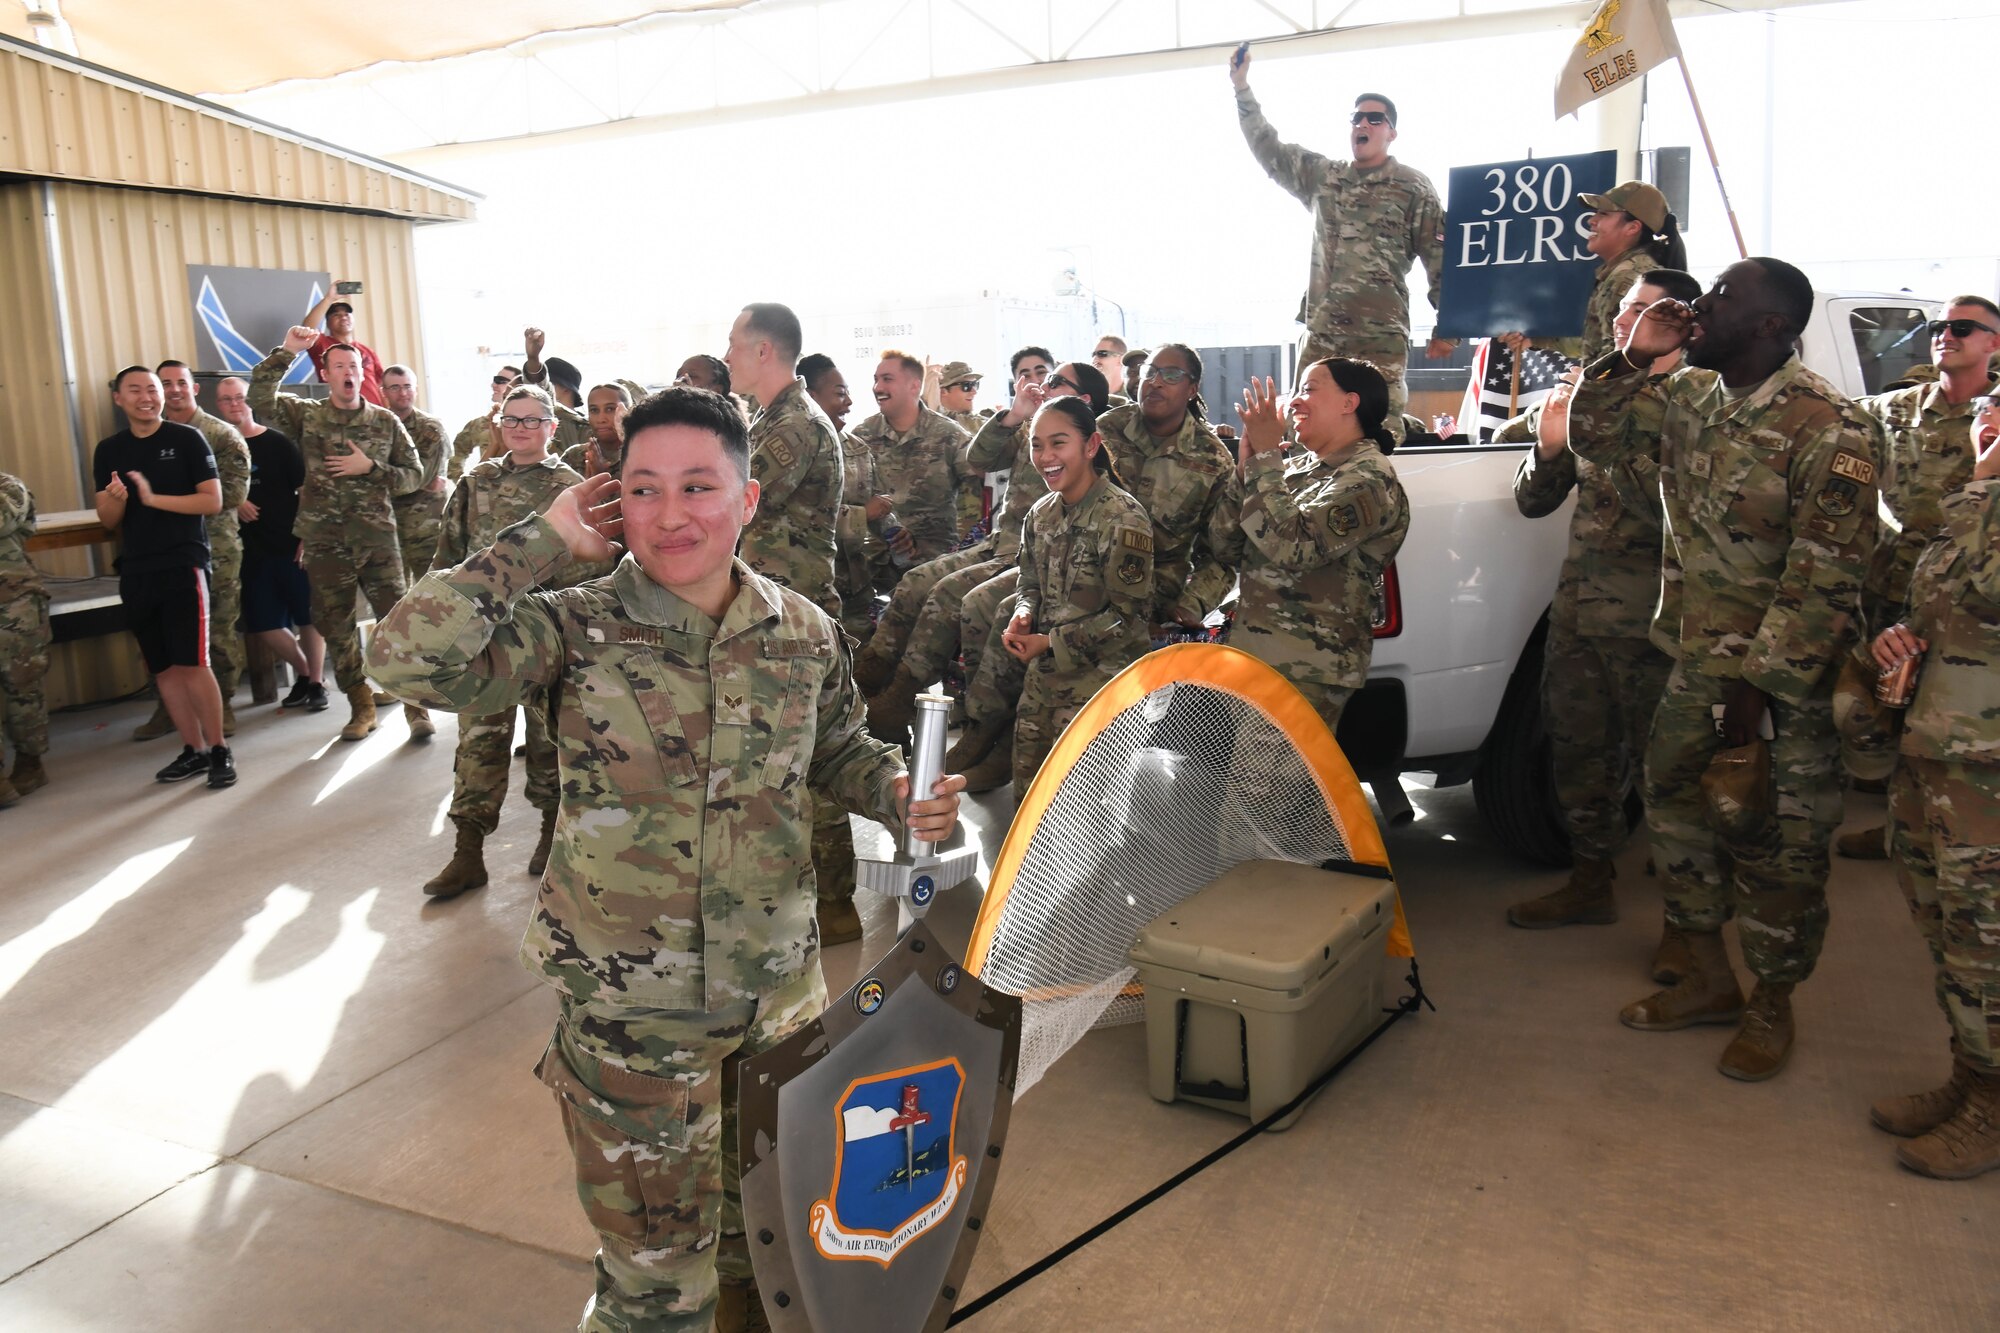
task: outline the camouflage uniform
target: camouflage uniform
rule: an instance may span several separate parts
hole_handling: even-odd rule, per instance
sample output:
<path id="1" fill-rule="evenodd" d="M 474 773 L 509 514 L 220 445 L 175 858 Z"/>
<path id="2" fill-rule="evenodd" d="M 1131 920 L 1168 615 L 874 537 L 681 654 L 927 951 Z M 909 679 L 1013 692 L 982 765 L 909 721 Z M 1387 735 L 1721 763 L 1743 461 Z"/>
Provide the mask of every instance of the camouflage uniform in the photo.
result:
<path id="1" fill-rule="evenodd" d="M 310 400 L 277 390 L 293 356 L 280 347 L 254 367 L 249 403 L 258 419 L 284 432 L 300 449 L 307 477 L 300 491 L 296 532 L 301 539 L 312 592 L 312 622 L 326 640 L 339 689 L 344 693 L 366 686 L 355 613 L 357 590 L 364 594 L 378 617 L 384 616 L 404 593 L 403 565 L 392 498 L 418 488 L 425 468 L 401 422 L 388 409 L 363 401 L 355 410 L 343 411 L 322 400 Z M 357 477 L 337 477 L 325 468 L 327 458 L 348 453 L 351 445 L 373 460 L 373 469 Z"/>
<path id="2" fill-rule="evenodd" d="M 50 664 L 52 638 L 48 610 L 49 599 L 41 575 L 27 554 L 26 543 L 35 530 L 35 504 L 31 492 L 20 478 L 0 472 L 0 662 L 0 738 L 12 746 L 17 756 L 40 756 L 48 750 L 48 718 L 42 683 Z"/>
<path id="3" fill-rule="evenodd" d="M 441 476 L 449 458 L 449 448 L 440 419 L 413 407 L 408 416 L 400 418 L 418 455 L 423 471 L 419 489 L 391 498 L 407 580 L 412 583 L 430 568 L 442 527 L 447 494 L 427 489 Z"/>
<path id="4" fill-rule="evenodd" d="M 1657 386 L 1664 405 L 1657 438 L 1632 428 L 1635 403 L 1650 384 L 1620 354 L 1589 365 L 1570 408 L 1571 447 L 1581 458 L 1610 469 L 1635 456 L 1658 458 L 1665 514 L 1662 590 L 1653 638 L 1677 658 L 1648 741 L 1644 795 L 1656 859 L 1665 879 L 1668 923 L 1686 932 L 1713 933 L 1735 912 L 1745 961 L 1763 983 L 1796 983 L 1811 974 L 1824 935 L 1829 841 L 1842 813 L 1831 699 L 1839 658 L 1854 641 L 1860 587 L 1875 541 L 1877 434 L 1866 415 L 1793 357 L 1767 379 L 1731 400 L 1717 375 L 1697 370 L 1678 370 Z M 1732 842 L 1733 882 L 1725 883 L 1717 854 L 1723 844 L 1706 823 L 1700 779 L 1722 744 L 1711 717 L 1739 677 L 1768 695 L 1776 738 L 1770 747 L 1776 818 L 1767 838 Z"/>
<path id="5" fill-rule="evenodd" d="M 1029 615 L 1035 631 L 1050 636 L 1050 649 L 1026 665 L 1012 748 L 1015 793 L 1024 793 L 1063 730 L 1098 689 L 1150 649 L 1154 530 L 1143 508 L 1129 495 L 1101 475 L 1082 499 L 1070 506 L 1060 495 L 1045 494 L 1028 512 L 1014 616 Z"/>
<path id="6" fill-rule="evenodd" d="M 917 419 L 908 432 L 897 434 L 882 414 L 872 415 L 847 433 L 852 446 L 872 452 L 877 482 L 916 545 L 914 563 L 920 564 L 952 550 L 958 541 L 957 494 L 963 486 L 980 482 L 966 460 L 967 434 L 943 414 L 919 405 Z M 891 587 L 902 574 L 885 556 L 873 570 L 878 587 Z"/>
<path id="7" fill-rule="evenodd" d="M 1375 442 L 1364 439 L 1337 463 L 1303 452 L 1289 461 L 1278 450 L 1255 454 L 1247 461 L 1241 517 L 1243 544 L 1240 590 L 1231 642 L 1274 667 L 1307 697 L 1332 732 L 1347 698 L 1365 682 L 1372 653 L 1376 580 L 1400 548 L 1410 525 L 1408 500 L 1387 457 Z"/>
<path id="8" fill-rule="evenodd" d="M 872 568 L 885 551 L 878 521 L 867 519 L 866 501 L 878 492 L 873 455 L 865 448 L 855 447 L 850 438 L 842 439 L 842 501 L 837 515 L 835 547 L 836 570 L 835 587 L 841 599 L 843 628 L 858 644 L 869 641 L 876 604 Z"/>
<path id="9" fill-rule="evenodd" d="M 563 1011 L 539 1072 L 555 1091 L 577 1164 L 579 1197 L 600 1235 L 596 1297 L 585 1328 L 707 1330 L 714 1311 L 716 1274 L 747 1281 L 751 1273 L 729 1145 L 736 1106 L 723 1085 L 738 1057 L 776 1041 L 816 1014 L 822 1002 L 809 841 L 808 786 L 901 832 L 893 790 L 900 754 L 867 738 L 843 638 L 823 611 L 736 562 L 737 596 L 718 624 L 650 580 L 628 555 L 608 579 L 543 593 L 569 560 L 563 539 L 540 517 L 507 528 L 493 545 L 452 570 L 433 572 L 383 621 L 369 647 L 372 670 L 400 696 L 475 714 L 515 707 L 539 690 L 557 690 L 555 723 L 563 791 L 561 817 L 520 957 L 563 994 Z"/>
<path id="10" fill-rule="evenodd" d="M 246 442 L 236 427 L 197 407 L 189 425 L 201 432 L 214 455 L 222 490 L 222 510 L 205 518 L 211 557 L 210 661 L 223 701 L 232 700 L 248 661 L 240 628 L 243 550 L 238 509 L 247 498 L 252 464 Z"/>
<path id="11" fill-rule="evenodd" d="M 462 563 L 468 555 L 491 545 L 502 529 L 545 510 L 568 488 L 583 479 L 553 456 L 528 466 L 515 465 L 510 455 L 477 463 L 451 492 L 430 567 L 446 571 Z M 515 711 L 511 706 L 502 712 L 461 716 L 454 758 L 454 789 L 448 816 L 473 822 L 487 836 L 497 829 L 511 765 Z M 555 745 L 549 731 L 548 700 L 538 694 L 525 708 L 526 773 L 524 795 L 531 806 L 540 811 L 555 810 L 558 796 Z M 602 576 L 609 567 L 583 564 L 566 563 L 554 588 Z"/>
<path id="12" fill-rule="evenodd" d="M 1941 501 L 1938 534 L 1916 560 L 1904 622 L 1929 644 L 1900 740 L 1901 762 L 1890 789 L 1890 849 L 1902 887 L 1937 968 L 1936 991 L 1964 1060 L 1989 1071 L 2000 1070 L 2000 481 L 1976 480 Z"/>
<path id="13" fill-rule="evenodd" d="M 1152 601 L 1146 612 L 1147 627 L 1186 615 L 1200 618 L 1219 605 L 1232 587 L 1243 541 L 1237 523 L 1243 497 L 1233 458 L 1206 422 L 1190 411 L 1176 435 L 1163 440 L 1151 436 L 1136 405 L 1109 410 L 1097 424 L 1129 494 L 1149 516 L 1153 530 Z M 997 645 L 1012 615 L 1002 597 L 983 641 L 976 676 L 968 687 L 966 703 L 972 718 L 989 723 L 1003 722 L 1022 694 L 1022 665 Z M 970 632 L 973 614 L 985 615 L 996 588 L 991 580 L 968 594 L 961 627 Z M 1032 558 L 1032 538 L 1024 533 L 1021 563 Z"/>
<path id="14" fill-rule="evenodd" d="M 1599 467 L 1567 449 L 1546 462 L 1530 447 L 1516 473 L 1513 492 L 1521 514 L 1532 519 L 1555 513 L 1573 488 L 1578 498 L 1570 517 L 1568 544 L 1550 613 L 1542 682 L 1545 725 L 1552 747 L 1555 788 L 1573 853 L 1577 858 L 1609 861 L 1628 839 L 1624 805 L 1632 773 L 1644 756 L 1656 706 L 1664 693 L 1673 659 L 1648 639 L 1660 582 L 1662 535 L 1657 458 L 1640 447 L 1610 467 Z M 1664 407 L 1663 376 L 1653 376 L 1629 405 L 1629 430 L 1641 439 L 1657 441 Z M 1539 404 L 1497 431 L 1495 443 L 1535 443 L 1542 410 Z"/>
<path id="15" fill-rule="evenodd" d="M 615 476 L 621 475 L 624 449 L 622 439 L 608 446 L 594 439 L 583 444 L 572 446 L 561 453 L 561 461 L 581 476 L 590 476 L 596 471 L 603 471 Z M 594 448 L 600 456 L 597 461 L 601 466 L 595 469 L 591 465 L 590 453 Z"/>
<path id="16" fill-rule="evenodd" d="M 960 531 L 968 534 L 986 518 L 984 476 L 975 468 L 959 492 L 958 506 Z M 944 411 L 944 415 L 965 432 L 968 438 L 975 437 L 985 423 L 994 413 L 989 409 L 984 412 L 975 411 L 963 412 Z"/>
<path id="17" fill-rule="evenodd" d="M 1443 205 L 1428 178 L 1391 158 L 1380 167 L 1364 169 L 1281 141 L 1248 88 L 1235 93 L 1240 126 L 1254 156 L 1271 178 L 1313 212 L 1315 234 L 1309 281 L 1297 318 L 1306 327 L 1297 351 L 1299 369 L 1330 355 L 1369 360 L 1381 370 L 1390 385 L 1389 419 L 1398 425 L 1408 396 L 1405 380 L 1410 338 L 1407 274 L 1412 263 L 1421 260 L 1428 274 L 1430 305 L 1439 307 L 1443 264 Z"/>
<path id="18" fill-rule="evenodd" d="M 1587 365 L 1618 349 L 1614 325 L 1627 293 L 1643 275 L 1662 266 L 1652 254 L 1642 247 L 1635 247 L 1607 265 L 1601 265 L 1586 307 L 1584 330 L 1577 351 L 1572 354 Z"/>
<path id="19" fill-rule="evenodd" d="M 492 423 L 496 409 L 491 408 L 466 422 L 452 440 L 449 474 L 455 478 L 461 476 L 474 464 L 481 460 L 492 440 Z"/>

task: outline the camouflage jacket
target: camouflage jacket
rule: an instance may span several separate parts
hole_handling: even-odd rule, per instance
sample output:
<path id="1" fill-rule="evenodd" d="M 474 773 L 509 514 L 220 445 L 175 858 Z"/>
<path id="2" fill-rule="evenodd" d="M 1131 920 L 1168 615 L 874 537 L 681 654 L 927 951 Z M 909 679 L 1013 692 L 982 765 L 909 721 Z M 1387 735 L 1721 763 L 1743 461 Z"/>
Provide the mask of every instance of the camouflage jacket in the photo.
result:
<path id="1" fill-rule="evenodd" d="M 1513 492 L 1520 513 L 1532 519 L 1556 513 L 1573 488 L 1578 500 L 1570 515 L 1568 542 L 1551 612 L 1552 626 L 1577 636 L 1597 638 L 1648 638 L 1662 594 L 1662 515 L 1657 457 L 1640 448 L 1624 453 L 1618 462 L 1600 468 L 1568 449 L 1546 462 L 1530 447 L 1516 472 Z M 1631 402 L 1626 430 L 1656 443 L 1665 406 L 1662 376 L 1652 376 Z M 1540 425 L 1541 403 L 1495 432 L 1494 443 L 1534 443 Z M 1671 590 L 1677 606 L 1678 579 Z"/>
<path id="2" fill-rule="evenodd" d="M 1651 253 L 1636 246 L 1608 265 L 1601 265 L 1586 306 L 1584 329 L 1580 343 L 1580 359 L 1587 364 L 1618 349 L 1614 326 L 1625 297 L 1636 281 L 1646 273 L 1661 266 Z"/>
<path id="3" fill-rule="evenodd" d="M 1154 602 L 1150 615 L 1156 624 L 1174 621 L 1178 612 L 1199 618 L 1220 605 L 1234 583 L 1243 544 L 1239 521 L 1243 493 L 1233 457 L 1206 422 L 1189 412 L 1176 436 L 1162 441 L 1149 434 L 1137 405 L 1109 410 L 1097 424 L 1127 489 L 1149 515 L 1154 529 Z"/>
<path id="4" fill-rule="evenodd" d="M 750 428 L 751 471 L 761 490 L 755 515 L 744 532 L 739 554 L 752 568 L 781 585 L 797 591 L 838 619 L 841 612 L 840 594 L 835 589 L 836 531 L 845 486 L 841 441 L 824 411 L 806 392 L 802 381 L 795 379 L 760 412 Z"/>
<path id="5" fill-rule="evenodd" d="M 1942 500 L 1939 533 L 1919 554 L 1909 586 L 1905 623 L 1929 644 L 1921 665 L 1916 694 L 1907 714 L 1900 744 L 1901 753 L 1943 760 L 1986 764 L 2000 763 L 2000 481 L 1976 479 Z"/>
<path id="6" fill-rule="evenodd" d="M 1884 508 L 1896 519 L 1900 532 L 1884 527 L 1864 586 L 1870 630 L 1879 631 L 1903 604 L 1917 555 L 1944 530 L 1943 500 L 1970 481 L 1974 459 L 1970 438 L 1972 403 L 1952 404 L 1945 401 L 1942 383 L 1932 382 L 1858 400 L 1858 405 L 1880 423 L 1884 436 L 1881 486 Z"/>
<path id="7" fill-rule="evenodd" d="M 36 510 L 33 495 L 21 478 L 0 471 L 0 604 L 13 601 L 25 595 L 45 595 L 45 587 L 40 572 L 29 558 L 26 543 L 36 528 Z"/>
<path id="8" fill-rule="evenodd" d="M 492 544 L 502 530 L 526 518 L 545 512 L 565 490 L 583 480 L 578 474 L 551 455 L 534 464 L 516 465 L 509 454 L 476 464 L 450 493 L 429 566 L 433 569 L 447 569 L 462 563 L 467 556 Z M 580 563 L 572 560 L 565 563 L 562 586 L 604 576 L 612 566 Z"/>
<path id="9" fill-rule="evenodd" d="M 1631 428 L 1635 405 L 1650 382 L 1616 353 L 1588 366 L 1570 407 L 1571 448 L 1603 468 L 1649 452 L 1659 461 L 1665 519 L 1664 582 L 1679 584 L 1678 610 L 1663 597 L 1653 636 L 1655 644 L 1704 676 L 1741 677 L 1771 696 L 1796 705 L 1832 689 L 1834 665 L 1856 636 L 1859 591 L 1876 538 L 1878 433 L 1868 416 L 1795 358 L 1731 402 L 1718 375 L 1695 369 L 1676 370 L 1659 385 L 1664 404 L 1658 436 Z"/>
<path id="10" fill-rule="evenodd" d="M 1153 535 L 1150 520 L 1136 500 L 1101 475 L 1086 495 L 1072 507 L 1059 495 L 1047 492 L 1028 511 L 1014 616 L 1031 616 L 1036 631 L 1051 636 L 1046 668 L 1066 676 L 1100 676 L 1106 680 L 1150 649 Z"/>
<path id="11" fill-rule="evenodd" d="M 879 492 L 872 452 L 843 439 L 841 452 L 843 468 L 842 497 L 836 528 L 836 588 L 842 600 L 843 623 L 859 631 L 869 623 L 874 606 L 871 563 L 882 555 L 884 548 L 880 522 L 867 518 L 866 501 Z"/>
<path id="12" fill-rule="evenodd" d="M 1356 689 L 1365 683 L 1372 652 L 1377 579 L 1401 547 L 1409 526 L 1408 500 L 1389 459 L 1373 441 L 1364 440 L 1336 464 L 1305 451 L 1288 460 L 1277 450 L 1254 455 L 1247 461 L 1241 523 L 1244 539 L 1240 590 L 1230 642 L 1273 666 L 1289 680 Z"/>
<path id="13" fill-rule="evenodd" d="M 1409 300 L 1406 276 L 1413 262 L 1422 261 L 1428 276 L 1428 296 L 1433 307 L 1440 305 L 1443 264 L 1443 206 L 1427 177 L 1392 158 L 1379 168 L 1364 169 L 1281 141 L 1248 88 L 1235 94 L 1240 126 L 1254 156 L 1272 178 L 1312 212 L 1315 230 L 1310 275 L 1297 318 L 1313 332 L 1327 338 L 1409 336 Z"/>
<path id="14" fill-rule="evenodd" d="M 306 479 L 300 490 L 296 534 L 310 546 L 319 538 L 349 544 L 396 539 L 397 529 L 391 497 L 411 492 L 423 482 L 424 467 L 403 425 L 389 409 L 364 401 L 354 410 L 335 409 L 330 402 L 308 399 L 278 391 L 278 384 L 293 356 L 280 347 L 255 367 L 248 401 L 259 420 L 284 432 L 301 449 Z M 338 477 L 326 470 L 325 462 L 331 455 L 346 455 L 353 446 L 374 461 L 371 470 L 357 477 Z"/>
<path id="15" fill-rule="evenodd" d="M 713 1011 L 778 990 L 814 964 L 818 943 L 808 790 L 901 831 L 893 790 L 901 752 L 866 736 L 864 700 L 852 683 L 846 641 L 823 611 L 736 562 L 737 596 L 718 624 L 648 578 L 630 555 L 608 577 L 555 592 L 532 591 L 560 579 L 568 554 L 562 538 L 539 516 L 505 529 L 496 542 L 455 568 L 428 573 L 378 626 L 369 643 L 370 673 L 400 697 L 472 714 L 503 712 L 545 690 L 551 694 L 562 799 L 551 855 L 521 950 L 523 964 L 577 999 L 639 1007 Z"/>
<path id="16" fill-rule="evenodd" d="M 992 558 L 1013 562 L 1018 560 L 1025 517 L 1036 501 L 1049 493 L 1045 480 L 1033 464 L 1030 445 L 1030 421 L 1024 420 L 1013 428 L 1002 426 L 1000 413 L 985 420 L 968 448 L 968 463 L 978 473 L 1007 471 L 1008 481 L 1001 509 L 992 521 L 989 539 Z"/>
<path id="17" fill-rule="evenodd" d="M 222 509 L 204 519 L 212 552 L 241 547 L 238 509 L 247 500 L 251 473 L 250 455 L 244 438 L 234 426 L 196 406 L 193 418 L 187 423 L 202 434 L 215 458 L 218 476 L 222 485 Z"/>
<path id="18" fill-rule="evenodd" d="M 462 426 L 452 440 L 451 447 L 449 475 L 459 477 L 475 463 L 480 461 L 492 440 L 493 409 L 489 408 L 487 412 L 477 415 Z"/>
<path id="19" fill-rule="evenodd" d="M 976 470 L 971 482 L 959 491 L 959 523 L 961 533 L 968 532 L 985 518 L 985 502 L 984 479 Z M 991 408 L 983 412 L 943 412 L 945 416 L 967 433 L 968 438 L 975 437 L 988 419 L 995 415 Z"/>
<path id="20" fill-rule="evenodd" d="M 427 562 L 430 550 L 435 544 L 446 501 L 446 494 L 426 489 L 443 474 L 450 457 L 450 446 L 440 419 L 413 407 L 408 418 L 401 419 L 422 464 L 422 479 L 417 489 L 392 498 L 401 536 L 416 542 L 420 549 L 410 553 Z"/>
<path id="21" fill-rule="evenodd" d="M 958 495 L 963 487 L 980 485 L 980 475 L 973 471 L 966 458 L 967 434 L 943 414 L 920 405 L 917 419 L 907 434 L 896 434 L 882 414 L 876 413 L 848 431 L 850 442 L 873 453 L 877 483 L 892 502 L 893 510 L 916 544 L 915 563 L 922 563 L 954 549 L 958 538 Z"/>
<path id="22" fill-rule="evenodd" d="M 623 443 L 621 439 L 608 446 L 594 438 L 582 444 L 573 446 L 561 452 L 561 461 L 581 476 L 590 476 L 596 471 L 603 471 L 615 476 L 622 475 Z M 593 469 L 590 454 L 594 448 L 599 454 L 599 467 Z"/>

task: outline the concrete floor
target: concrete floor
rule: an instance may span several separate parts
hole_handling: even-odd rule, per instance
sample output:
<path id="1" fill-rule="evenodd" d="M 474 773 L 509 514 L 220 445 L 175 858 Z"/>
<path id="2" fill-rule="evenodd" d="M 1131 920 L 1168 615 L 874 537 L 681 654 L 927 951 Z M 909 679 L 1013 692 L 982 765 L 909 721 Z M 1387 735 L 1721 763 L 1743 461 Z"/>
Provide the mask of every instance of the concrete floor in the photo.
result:
<path id="1" fill-rule="evenodd" d="M 52 785 L 0 817 L 0 1328 L 27 1330 L 550 1330 L 571 1327 L 588 1291 L 592 1239 L 575 1202 L 557 1116 L 530 1070 L 552 1023 L 553 997 L 514 962 L 532 885 L 522 869 L 536 823 L 517 800 L 488 849 L 495 883 L 458 901 L 428 905 L 416 889 L 445 859 L 452 719 L 431 746 L 408 746 L 399 718 L 358 747 L 333 742 L 339 718 L 245 707 L 237 747 L 243 781 L 228 793 L 149 781 L 173 745 L 125 739 L 147 710 L 136 703 L 57 719 Z M 1873 1096 L 1930 1085 L 1946 1067 L 1924 956 L 1885 867 L 1837 862 L 1827 956 L 1798 1001 L 1803 1036 L 1792 1066 L 1773 1083 L 1746 1087 L 1713 1072 L 1726 1030 L 1637 1035 L 1616 1023 L 1616 1007 L 1642 993 L 1659 900 L 1636 848 L 1621 863 L 1625 920 L 1615 927 L 1526 934 L 1503 925 L 1504 904 L 1556 882 L 1496 849 L 1463 790 L 1412 793 L 1422 818 L 1389 839 L 1435 1012 L 1401 1022 L 1328 1088 L 1293 1130 L 1254 1142 L 964 1326 L 973 1333 L 1064 1329 L 2000 1329 L 2000 1177 L 1942 1185 L 1903 1172 L 1864 1112 Z M 1094 1033 L 1020 1102 L 968 1301 L 1239 1131 L 1240 1119 L 1147 1098 L 1140 1028 Z M 871 906 L 868 937 L 827 957 L 835 991 L 888 942 L 893 922 Z M 942 901 L 932 920 L 962 935 L 977 904 L 970 889 Z M 1880 799 L 1859 799 L 1849 826 L 1880 819 Z"/>

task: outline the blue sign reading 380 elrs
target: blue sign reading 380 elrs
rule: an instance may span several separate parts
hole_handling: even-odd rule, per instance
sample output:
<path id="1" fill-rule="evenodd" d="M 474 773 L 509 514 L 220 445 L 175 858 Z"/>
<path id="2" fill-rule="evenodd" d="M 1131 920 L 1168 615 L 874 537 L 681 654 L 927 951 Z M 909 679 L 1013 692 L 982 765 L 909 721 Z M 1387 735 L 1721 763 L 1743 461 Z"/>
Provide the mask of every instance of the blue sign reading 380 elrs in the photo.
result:
<path id="1" fill-rule="evenodd" d="M 1587 252 L 1589 206 L 1581 200 L 1582 193 L 1602 193 L 1616 184 L 1616 152 L 1609 151 L 1453 168 L 1449 174 L 1441 309 L 1435 330 L 1440 336 L 1465 337 L 1517 331 L 1545 338 L 1579 335 L 1598 261 Z"/>

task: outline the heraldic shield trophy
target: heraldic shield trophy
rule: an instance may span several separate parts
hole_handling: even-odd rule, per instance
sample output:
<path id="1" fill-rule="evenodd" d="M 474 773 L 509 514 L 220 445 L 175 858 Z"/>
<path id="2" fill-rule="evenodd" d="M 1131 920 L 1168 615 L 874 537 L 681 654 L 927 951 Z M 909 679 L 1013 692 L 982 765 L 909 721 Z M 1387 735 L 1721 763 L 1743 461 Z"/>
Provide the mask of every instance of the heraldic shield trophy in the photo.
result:
<path id="1" fill-rule="evenodd" d="M 895 945 L 819 1017 L 781 1044 L 745 1061 L 740 1073 L 739 1146 L 744 1213 L 754 1270 L 767 1318 L 778 1333 L 914 1333 L 944 1329 L 971 1263 L 1000 1164 L 1019 1064 L 1021 1000 L 983 985 L 934 936 L 921 918 L 939 891 L 964 881 L 977 862 L 973 850 L 942 851 L 911 837 L 890 860 L 859 863 L 859 884 L 898 899 L 903 928 Z M 911 791 L 928 791 L 941 773 L 948 698 L 921 696 L 912 744 Z"/>

